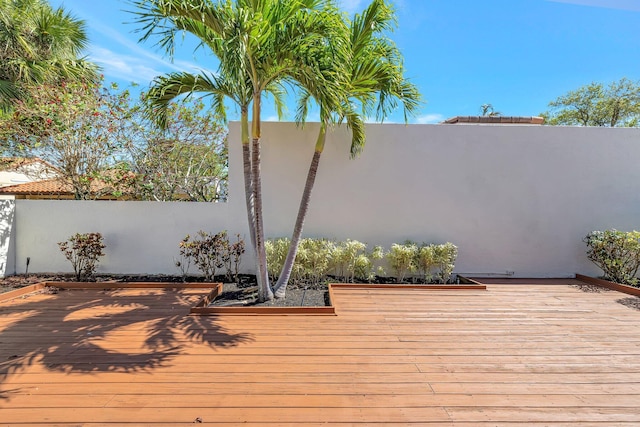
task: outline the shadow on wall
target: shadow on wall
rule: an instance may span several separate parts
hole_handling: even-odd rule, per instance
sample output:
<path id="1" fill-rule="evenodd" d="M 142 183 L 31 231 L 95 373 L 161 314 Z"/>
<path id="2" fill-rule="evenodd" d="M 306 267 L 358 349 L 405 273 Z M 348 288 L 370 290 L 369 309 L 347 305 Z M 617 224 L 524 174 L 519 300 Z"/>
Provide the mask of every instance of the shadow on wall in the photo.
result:
<path id="1" fill-rule="evenodd" d="M 15 274 L 15 246 L 13 237 L 14 229 L 15 207 L 15 200 L 0 200 L 0 277 L 4 277 Z"/>

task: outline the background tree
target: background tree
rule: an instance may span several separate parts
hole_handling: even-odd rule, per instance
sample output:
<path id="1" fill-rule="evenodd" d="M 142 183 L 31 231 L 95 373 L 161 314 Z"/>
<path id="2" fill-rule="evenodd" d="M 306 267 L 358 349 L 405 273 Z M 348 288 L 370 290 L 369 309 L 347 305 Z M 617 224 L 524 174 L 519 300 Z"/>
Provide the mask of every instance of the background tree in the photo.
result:
<path id="1" fill-rule="evenodd" d="M 16 101 L 14 114 L 0 119 L 0 139 L 7 141 L 4 152 L 8 154 L 41 158 L 54 166 L 53 172 L 61 182 L 67 183 L 73 190 L 76 199 L 93 199 L 107 195 L 120 196 L 125 192 L 129 198 L 145 200 L 160 200 L 217 201 L 226 198 L 227 162 L 226 131 L 206 114 L 201 103 L 189 103 L 168 106 L 169 113 L 166 128 L 161 129 L 145 115 L 146 105 L 140 100 L 132 100 L 128 90 L 119 90 L 115 85 L 108 89 L 97 83 L 76 83 L 41 85 L 28 101 Z"/>
<path id="2" fill-rule="evenodd" d="M 207 0 L 150 0 L 134 2 L 138 9 L 138 22 L 142 24 L 143 40 L 157 34 L 160 38 L 158 44 L 170 54 L 174 52 L 176 34 L 186 31 L 197 37 L 220 61 L 218 73 L 234 91 L 234 98 L 244 101 L 243 95 L 250 93 L 251 123 L 251 143 L 250 147 L 248 126 L 242 128 L 243 153 L 245 172 L 245 187 L 252 193 L 246 197 L 249 224 L 255 249 L 260 302 L 272 298 L 273 293 L 268 281 L 262 212 L 261 174 L 260 170 L 261 106 L 263 95 L 272 87 L 288 83 L 297 84 L 323 94 L 328 100 L 346 80 L 338 74 L 327 80 L 325 74 L 319 73 L 318 51 L 328 46 L 334 47 L 334 61 L 343 61 L 344 41 L 334 36 L 336 27 L 342 27 L 342 18 L 333 1 L 327 0 L 240 0 L 215 3 Z"/>
<path id="3" fill-rule="evenodd" d="M 303 122 L 306 115 L 309 101 L 313 98 L 321 107 L 321 125 L 314 152 L 310 165 L 294 228 L 288 253 L 278 280 L 274 288 L 276 297 L 285 297 L 286 289 L 297 253 L 310 200 L 326 139 L 327 130 L 330 124 L 345 121 L 352 132 L 351 154 L 353 158 L 361 152 L 365 143 L 364 123 L 366 118 L 374 115 L 378 121 L 382 121 L 401 104 L 404 109 L 405 118 L 414 113 L 422 100 L 417 88 L 404 78 L 403 59 L 395 44 L 386 37 L 386 33 L 392 30 L 395 24 L 395 14 L 390 4 L 384 0 L 375 0 L 360 14 L 356 14 L 349 23 L 348 40 L 349 61 L 343 62 L 333 60 L 331 50 L 325 50 L 324 54 L 328 60 L 322 70 L 330 75 L 340 73 L 333 68 L 339 67 L 349 78 L 338 98 L 346 101 L 335 105 L 331 99 L 326 99 L 322 93 L 315 93 L 311 90 L 305 90 L 301 96 L 297 119 Z"/>
<path id="4" fill-rule="evenodd" d="M 97 83 L 64 83 L 58 84 L 39 85 L 37 90 L 32 90 L 28 101 L 19 101 L 15 103 L 13 116 L 0 121 L 0 132 L 7 140 L 12 152 L 41 158 L 54 166 L 57 178 L 70 185 L 76 199 L 94 199 L 114 191 L 114 187 L 102 185 L 96 186 L 97 181 L 105 176 L 105 170 L 119 162 L 124 154 L 123 143 L 118 137 L 122 132 L 123 115 L 128 113 L 128 92 L 114 94 Z M 117 180 L 125 176 L 111 176 L 110 180 L 115 185 Z"/>
<path id="5" fill-rule="evenodd" d="M 489 103 L 481 105 L 480 110 L 481 112 L 481 116 L 492 117 L 497 117 L 502 115 L 502 113 L 500 112 L 495 110 L 492 104 Z"/>
<path id="6" fill-rule="evenodd" d="M 227 196 L 228 157 L 227 142 L 227 132 L 214 118 L 212 112 L 204 110 L 204 103 L 199 102 L 172 104 L 168 105 L 166 121 L 164 128 L 157 127 L 154 122 L 145 123 L 141 130 L 141 138 L 145 142 L 131 141 L 127 144 L 131 153 L 131 169 L 136 178 L 135 195 L 146 200 L 169 201 L 193 201 L 202 202 L 225 201 Z"/>
<path id="7" fill-rule="evenodd" d="M 640 84 L 623 77 L 620 81 L 610 83 L 607 87 L 601 83 L 592 83 L 568 92 L 549 103 L 550 110 L 541 114 L 545 118 L 545 122 L 550 125 L 596 126 L 607 127 L 637 127 L 640 117 Z"/>
<path id="8" fill-rule="evenodd" d="M 87 43 L 84 22 L 73 17 L 61 8 L 53 9 L 45 0 L 0 0 L 0 112 L 8 112 L 16 100 L 25 98 L 29 88 L 33 88 L 35 84 L 58 82 L 62 78 L 68 80 L 78 78 L 89 79 L 95 76 L 96 66 L 80 57 Z"/>

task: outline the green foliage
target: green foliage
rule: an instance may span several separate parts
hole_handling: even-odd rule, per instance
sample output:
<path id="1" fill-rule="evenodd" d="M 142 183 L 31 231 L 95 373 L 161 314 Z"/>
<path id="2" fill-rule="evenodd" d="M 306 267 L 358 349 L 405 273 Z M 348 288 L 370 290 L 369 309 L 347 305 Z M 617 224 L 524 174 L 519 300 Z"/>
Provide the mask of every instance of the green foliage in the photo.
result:
<path id="1" fill-rule="evenodd" d="M 292 281 L 300 283 L 309 283 L 313 285 L 318 285 L 328 272 L 330 268 L 330 257 L 331 249 L 334 245 L 331 241 L 324 239 L 313 239 L 307 238 L 301 240 L 292 272 Z"/>
<path id="2" fill-rule="evenodd" d="M 616 282 L 635 286 L 638 284 L 637 273 L 640 266 L 640 232 L 636 231 L 626 232 L 611 229 L 603 231 L 594 231 L 589 234 L 583 239 L 587 246 L 587 257 L 595 264 L 603 270 L 606 279 Z"/>
<path id="3" fill-rule="evenodd" d="M 426 284 L 429 283 L 433 278 L 432 270 L 437 266 L 437 262 L 435 250 L 436 245 L 430 244 L 428 245 L 423 243 L 416 251 L 415 254 L 414 264 L 416 269 Z"/>
<path id="4" fill-rule="evenodd" d="M 546 123 L 550 125 L 568 125 L 614 127 L 636 127 L 640 118 L 640 85 L 636 82 L 623 78 L 616 82 L 612 82 L 607 86 L 601 83 L 592 83 L 568 92 L 549 103 L 550 111 L 542 113 Z"/>
<path id="5" fill-rule="evenodd" d="M 33 179 L 48 179 L 53 175 L 65 183 L 77 199 L 94 199 L 108 196 L 147 200 L 170 201 L 182 200 L 207 202 L 225 200 L 226 194 L 228 152 L 226 142 L 226 130 L 217 123 L 212 115 L 205 112 L 203 102 L 191 102 L 169 105 L 166 129 L 161 129 L 146 117 L 146 106 L 139 100 L 132 99 L 128 90 L 119 90 L 116 85 L 106 89 L 98 83 L 63 82 L 56 85 L 41 85 L 28 102 L 16 102 L 14 115 L 0 119 L 0 138 L 5 140 L 4 152 L 11 155 L 40 157 L 54 166 L 49 176 L 34 176 Z"/>
<path id="6" fill-rule="evenodd" d="M 485 104 L 482 104 L 480 108 L 481 116 L 490 117 L 497 117 L 502 116 L 502 113 L 496 110 L 495 109 L 493 105 L 489 103 Z"/>
<path id="7" fill-rule="evenodd" d="M 397 283 L 403 283 L 413 272 L 418 272 L 426 284 L 435 278 L 442 283 L 449 283 L 457 256 L 457 247 L 451 243 L 439 244 L 423 244 L 419 246 L 409 240 L 403 244 L 393 244 L 389 252 L 385 252 L 382 247 L 378 246 L 367 252 L 367 245 L 356 240 L 334 241 L 323 239 L 307 239 L 301 240 L 290 279 L 293 283 L 303 283 L 316 285 L 327 280 L 326 274 L 330 274 L 336 279 L 348 283 L 359 282 L 370 282 L 385 275 L 384 269 L 377 264 L 385 258 L 395 276 Z M 290 242 L 287 238 L 266 240 L 266 246 L 270 280 L 275 281 L 278 277 L 286 258 Z"/>
<path id="8" fill-rule="evenodd" d="M 202 202 L 225 201 L 227 196 L 228 160 L 227 131 L 217 121 L 213 113 L 205 109 L 203 101 L 194 101 L 168 104 L 164 126 L 160 128 L 142 116 L 142 111 L 135 110 L 138 115 L 139 126 L 135 129 L 137 137 L 126 145 L 131 159 L 130 168 L 136 178 L 135 192 L 138 197 L 145 200 L 170 201 L 193 201 Z"/>
<path id="9" fill-rule="evenodd" d="M 332 249 L 331 254 L 331 263 L 333 272 L 336 277 L 346 282 L 353 282 L 355 278 L 356 268 L 356 261 L 360 255 L 364 255 L 366 250 L 366 244 L 355 240 L 348 239 L 345 241 L 336 243 Z"/>
<path id="10" fill-rule="evenodd" d="M 384 269 L 380 266 L 376 266 L 376 262 L 382 260 L 385 255 L 383 248 L 380 246 L 375 246 L 372 251 L 358 254 L 355 260 L 354 264 L 353 277 L 363 281 L 370 282 L 376 278 L 376 275 L 381 276 L 385 274 Z"/>
<path id="11" fill-rule="evenodd" d="M 179 243 L 180 255 L 183 261 L 175 263 L 181 269 L 184 262 L 193 263 L 205 277 L 205 280 L 210 281 L 214 280 L 216 273 L 219 269 L 226 268 L 226 274 L 227 278 L 235 277 L 236 281 L 238 275 L 241 257 L 244 252 L 244 241 L 236 234 L 237 241 L 231 245 L 226 230 L 220 232 L 216 234 L 208 233 L 200 230 L 194 239 L 189 234 Z"/>
<path id="12" fill-rule="evenodd" d="M 350 240 L 339 242 L 326 239 L 315 239 L 307 238 L 301 240 L 292 270 L 290 281 L 297 284 L 308 284 L 316 286 L 328 280 L 327 275 L 331 273 L 338 279 L 347 282 L 354 282 L 355 280 L 370 281 L 375 278 L 376 272 L 382 274 L 383 270 L 377 269 L 375 262 L 383 258 L 383 249 L 377 245 L 371 252 L 367 252 L 367 245 L 361 242 Z M 268 239 L 265 245 L 267 253 L 267 258 L 270 280 L 273 281 L 277 280 L 285 261 L 290 242 L 288 238 Z"/>
<path id="13" fill-rule="evenodd" d="M 269 279 L 273 282 L 277 281 L 280 272 L 284 264 L 290 243 L 289 238 L 278 238 L 276 239 L 269 239 L 265 241 L 265 246 Z"/>
<path id="14" fill-rule="evenodd" d="M 436 276 L 443 284 L 448 282 L 450 279 L 455 266 L 455 262 L 457 258 L 458 250 L 457 246 L 449 242 L 439 245 L 433 245 L 433 250 L 435 265 L 438 270 Z"/>
<path id="15" fill-rule="evenodd" d="M 82 50 L 87 46 L 87 40 L 84 21 L 74 18 L 62 8 L 53 9 L 46 0 L 0 0 L 0 112 L 10 111 L 14 103 L 28 98 L 30 94 L 37 94 L 37 85 L 57 82 L 61 79 L 91 79 L 95 77 L 96 66 L 82 59 Z"/>
<path id="16" fill-rule="evenodd" d="M 364 281 L 372 281 L 375 277 L 375 273 L 383 274 L 383 269 L 376 269 L 375 262 L 383 258 L 384 255 L 382 247 L 376 246 L 371 252 L 367 252 L 367 244 L 356 240 L 347 239 L 346 241 L 339 242 L 335 242 L 329 253 L 331 270 L 336 278 L 349 283 L 353 283 L 356 279 Z"/>
<path id="17" fill-rule="evenodd" d="M 103 242 L 103 236 L 99 233 L 87 233 L 83 234 L 77 233 L 66 241 L 57 243 L 64 255 L 71 263 L 73 267 L 77 281 L 86 281 L 94 274 L 97 267 L 99 257 L 104 256 L 103 249 L 106 247 Z"/>
<path id="18" fill-rule="evenodd" d="M 387 261 L 390 267 L 395 274 L 397 283 L 402 283 L 407 275 L 415 271 L 416 269 L 415 261 L 418 248 L 413 242 L 407 242 L 404 244 L 392 244 L 390 250 L 386 255 Z"/>
<path id="19" fill-rule="evenodd" d="M 434 277 L 441 283 L 447 283 L 450 279 L 454 268 L 457 255 L 457 247 L 451 243 L 439 244 L 429 244 L 423 243 L 419 246 L 412 242 L 408 241 L 403 244 L 393 244 L 386 256 L 389 265 L 394 273 L 398 283 L 402 283 L 411 273 L 418 272 L 424 282 L 428 283 L 432 281 Z"/>

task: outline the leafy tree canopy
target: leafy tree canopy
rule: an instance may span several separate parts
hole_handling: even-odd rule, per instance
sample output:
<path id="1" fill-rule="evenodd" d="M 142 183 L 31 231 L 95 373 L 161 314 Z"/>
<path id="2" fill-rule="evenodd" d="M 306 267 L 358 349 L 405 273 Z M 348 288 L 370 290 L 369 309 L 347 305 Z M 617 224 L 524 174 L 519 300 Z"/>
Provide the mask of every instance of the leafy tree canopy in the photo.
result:
<path id="1" fill-rule="evenodd" d="M 569 92 L 549 103 L 549 111 L 542 113 L 546 123 L 551 125 L 618 127 L 637 127 L 640 119 L 640 84 L 626 78 L 620 80 L 612 82 L 606 86 L 602 83 L 591 83 Z"/>
<path id="2" fill-rule="evenodd" d="M 96 66 L 80 57 L 87 43 L 84 21 L 74 18 L 62 8 L 53 9 L 46 0 L 0 0 L 0 113 L 11 110 L 15 101 L 28 96 L 28 87 L 39 84 L 59 82 L 61 78 L 66 79 L 93 79 L 96 75 Z"/>
<path id="3" fill-rule="evenodd" d="M 1 155 L 41 158 L 56 168 L 45 176 L 33 176 L 34 179 L 50 178 L 51 172 L 72 189 L 76 199 L 91 199 L 107 196 L 127 196 L 135 199 L 169 201 L 177 200 L 194 201 L 217 201 L 226 199 L 227 159 L 226 132 L 204 109 L 202 101 L 168 105 L 167 126 L 163 130 L 147 118 L 145 102 L 131 98 L 129 90 L 120 90 L 114 85 L 110 88 L 103 87 L 101 83 L 63 82 L 59 84 L 38 85 L 28 100 L 16 101 L 13 113 L 0 118 Z"/>

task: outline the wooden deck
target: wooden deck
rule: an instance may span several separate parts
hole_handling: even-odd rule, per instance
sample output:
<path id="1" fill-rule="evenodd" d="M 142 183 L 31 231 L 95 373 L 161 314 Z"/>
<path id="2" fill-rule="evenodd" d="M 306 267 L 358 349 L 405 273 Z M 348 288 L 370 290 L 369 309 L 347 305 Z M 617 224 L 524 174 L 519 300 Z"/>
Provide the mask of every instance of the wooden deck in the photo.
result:
<path id="1" fill-rule="evenodd" d="M 615 292 L 587 293 L 568 285 L 578 283 L 568 279 L 557 281 L 490 281 L 486 290 L 470 290 L 336 289 L 334 295 L 337 316 L 188 316 L 189 309 L 207 292 L 201 289 L 162 290 L 128 289 L 114 291 L 74 290 L 52 295 L 32 295 L 0 304 L 0 426 L 154 425 L 186 425 L 199 422 L 221 426 L 506 426 L 640 426 L 640 312 L 617 302 L 632 297 Z"/>

